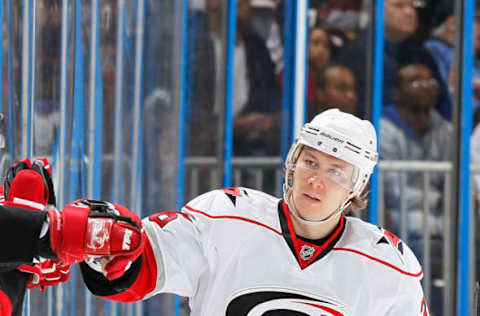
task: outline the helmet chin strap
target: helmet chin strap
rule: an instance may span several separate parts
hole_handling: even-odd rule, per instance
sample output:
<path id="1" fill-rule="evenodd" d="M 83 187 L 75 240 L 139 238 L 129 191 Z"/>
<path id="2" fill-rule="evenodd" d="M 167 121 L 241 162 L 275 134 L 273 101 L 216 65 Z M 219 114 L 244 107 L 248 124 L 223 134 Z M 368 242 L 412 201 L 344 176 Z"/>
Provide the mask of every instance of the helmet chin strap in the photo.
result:
<path id="1" fill-rule="evenodd" d="M 293 200 L 293 195 L 290 195 L 291 199 L 292 203 L 292 207 L 291 208 L 289 204 L 289 208 L 290 214 L 291 214 L 299 221 L 303 224 L 307 225 L 308 226 L 319 226 L 327 223 L 338 217 L 350 204 L 351 202 L 351 198 L 354 196 L 353 191 L 345 200 L 340 207 L 326 218 L 321 220 L 307 220 L 303 218 L 298 214 L 297 213 L 297 209 Z M 288 206 L 288 202 L 287 200 L 287 204 Z"/>

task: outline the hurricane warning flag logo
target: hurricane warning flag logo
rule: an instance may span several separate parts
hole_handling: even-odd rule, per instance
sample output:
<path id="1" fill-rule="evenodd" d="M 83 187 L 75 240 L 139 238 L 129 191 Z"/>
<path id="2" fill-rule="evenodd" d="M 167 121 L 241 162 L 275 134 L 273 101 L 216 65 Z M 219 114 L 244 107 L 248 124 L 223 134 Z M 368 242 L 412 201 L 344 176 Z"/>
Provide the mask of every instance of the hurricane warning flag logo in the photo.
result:
<path id="1" fill-rule="evenodd" d="M 344 305 L 329 298 L 315 297 L 308 294 L 288 289 L 263 289 L 257 288 L 239 292 L 231 299 L 227 306 L 225 316 L 309 316 L 313 315 L 324 316 L 346 316 L 350 315 L 347 309 Z"/>

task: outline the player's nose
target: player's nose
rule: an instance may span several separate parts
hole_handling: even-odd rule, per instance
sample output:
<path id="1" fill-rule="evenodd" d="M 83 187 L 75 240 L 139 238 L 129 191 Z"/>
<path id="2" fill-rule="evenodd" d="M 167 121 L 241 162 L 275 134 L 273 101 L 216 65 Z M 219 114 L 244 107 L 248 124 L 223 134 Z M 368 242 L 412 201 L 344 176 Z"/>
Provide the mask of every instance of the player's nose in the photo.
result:
<path id="1" fill-rule="evenodd" d="M 325 180 L 324 176 L 319 173 L 317 173 L 308 178 L 307 182 L 315 188 L 322 188 L 322 190 L 325 186 Z"/>

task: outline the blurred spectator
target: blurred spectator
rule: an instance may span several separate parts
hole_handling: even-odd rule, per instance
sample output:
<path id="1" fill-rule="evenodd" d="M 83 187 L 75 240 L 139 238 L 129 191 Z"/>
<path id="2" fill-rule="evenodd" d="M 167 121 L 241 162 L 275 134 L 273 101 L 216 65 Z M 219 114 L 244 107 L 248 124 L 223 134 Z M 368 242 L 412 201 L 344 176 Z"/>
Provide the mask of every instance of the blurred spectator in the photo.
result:
<path id="1" fill-rule="evenodd" d="M 217 129 L 220 110 L 224 103 L 224 96 L 222 92 L 224 79 L 221 72 L 225 49 L 221 42 L 222 32 L 222 9 L 220 1 L 208 0 L 205 11 L 199 10 L 193 13 L 189 24 L 192 25 L 188 43 L 192 43 L 188 53 L 188 104 L 188 117 L 190 129 L 190 134 L 194 133 L 197 141 L 189 143 L 187 147 L 190 155 L 215 155 L 215 143 L 211 141 L 217 137 Z"/>
<path id="2" fill-rule="evenodd" d="M 174 55 L 175 48 L 173 31 L 175 27 L 174 16 L 175 4 L 170 1 L 151 1 L 146 11 L 145 24 L 150 26 L 145 30 L 144 59 L 146 67 L 143 91 L 144 95 L 143 110 L 143 146 L 148 149 L 143 152 L 144 164 L 148 165 L 154 160 L 158 168 L 144 168 L 143 172 L 143 204 L 144 212 L 153 212 L 160 209 L 175 209 L 177 205 L 177 192 L 175 186 L 178 167 L 171 162 L 178 161 L 178 145 L 179 107 L 176 103 L 174 90 L 176 86 L 173 77 L 176 61 L 181 58 Z M 148 302 L 150 314 L 157 310 L 167 310 L 164 308 L 158 308 L 158 305 L 167 305 L 169 300 L 152 298 Z M 125 108 L 124 124 L 128 124 L 127 130 L 133 127 L 132 113 L 128 113 Z M 133 91 L 129 91 L 124 94 L 131 99 Z M 123 156 L 130 159 L 130 153 Z M 166 183 L 171 184 L 167 188 Z M 132 8 L 132 12 L 136 11 Z"/>
<path id="3" fill-rule="evenodd" d="M 383 69 L 384 73 L 383 88 L 383 104 L 388 104 L 392 103 L 391 89 L 393 88 L 394 75 L 397 64 L 396 57 L 398 52 L 407 46 L 412 46 L 417 47 L 421 45 L 413 36 L 417 29 L 418 25 L 418 19 L 417 12 L 411 0 L 385 0 L 385 30 L 384 53 L 384 60 Z M 344 49 L 339 52 L 338 62 L 347 66 L 353 70 L 358 80 L 360 107 L 359 113 L 363 116 L 365 104 L 369 101 L 366 99 L 367 81 L 371 79 L 366 77 L 367 71 L 367 48 L 372 44 L 366 31 L 358 33 L 358 37 L 345 45 Z"/>
<path id="4" fill-rule="evenodd" d="M 314 23 L 322 26 L 328 29 L 353 30 L 358 27 L 360 18 L 360 9 L 361 1 L 353 0 L 312 0 L 310 6 L 315 9 L 315 14 Z"/>
<path id="5" fill-rule="evenodd" d="M 452 157 L 451 137 L 453 129 L 451 124 L 442 117 L 434 108 L 439 94 L 438 90 L 439 85 L 430 64 L 417 56 L 409 56 L 407 60 L 403 60 L 397 71 L 397 82 L 393 94 L 394 103 L 385 107 L 380 123 L 381 140 L 380 145 L 380 157 L 384 160 L 417 160 L 450 161 Z M 407 174 L 406 188 L 401 189 L 400 172 L 388 172 L 385 177 L 386 207 L 394 212 L 398 212 L 400 208 L 400 198 L 405 199 L 409 217 L 408 228 L 413 231 L 421 232 L 421 214 L 423 207 L 422 178 L 412 173 Z M 441 175 L 431 174 L 430 191 L 428 195 L 430 211 L 441 212 L 441 201 L 443 186 L 443 179 Z M 442 226 L 438 225 L 434 231 L 440 233 Z M 439 218 L 432 218 L 431 223 L 438 222 Z"/>
<path id="6" fill-rule="evenodd" d="M 262 37 L 266 41 L 266 45 L 270 53 L 270 56 L 275 65 L 275 74 L 279 73 L 283 70 L 284 64 L 283 39 L 282 36 L 283 33 L 277 20 L 277 1 L 271 0 L 252 0 L 251 3 L 252 9 L 251 20 L 251 24 L 256 33 Z"/>
<path id="7" fill-rule="evenodd" d="M 59 14 L 60 8 L 58 1 L 48 1 L 42 0 L 37 2 L 38 29 L 37 31 L 38 43 L 35 69 L 34 73 L 36 82 L 35 97 L 34 126 L 34 134 L 33 150 L 35 155 L 44 156 L 50 156 L 56 149 L 59 114 L 59 97 L 58 88 L 60 84 L 60 24 Z"/>
<path id="8" fill-rule="evenodd" d="M 269 138 L 270 133 L 265 134 L 264 129 L 268 122 L 279 124 L 281 120 L 273 120 L 271 115 L 280 110 L 280 95 L 274 72 L 274 66 L 264 40 L 254 32 L 250 22 L 251 12 L 251 0 L 240 0 L 237 5 L 237 18 L 236 39 L 234 57 L 235 76 L 234 85 L 233 110 L 235 121 L 234 155 L 271 154 L 278 153 L 279 136 L 275 134 L 275 140 Z M 215 145 L 211 142 L 218 137 L 215 133 L 219 115 L 224 107 L 224 80 L 222 63 L 224 56 L 221 37 L 222 31 L 222 2 L 214 0 L 206 0 L 206 13 L 198 12 L 194 16 L 196 25 L 192 33 L 194 37 L 192 41 L 195 49 L 190 50 L 191 90 L 191 107 L 192 132 L 196 133 L 197 147 L 194 143 L 190 146 L 191 154 L 215 154 Z M 207 134 L 198 143 L 198 133 Z M 250 137 L 245 137 L 241 134 L 246 130 L 250 132 Z"/>
<path id="9" fill-rule="evenodd" d="M 317 114 L 329 108 L 338 108 L 342 111 L 356 115 L 358 101 L 358 97 L 355 77 L 352 71 L 348 68 L 344 66 L 335 64 L 325 66 L 317 77 L 316 80 L 317 90 L 316 88 L 317 104 L 309 104 L 308 116 L 308 120 L 310 120 Z"/>
<path id="10" fill-rule="evenodd" d="M 307 100 L 308 103 L 314 103 L 318 102 L 317 97 L 316 91 L 317 91 L 316 79 L 320 74 L 323 70 L 322 69 L 329 63 L 331 55 L 329 39 L 327 31 L 321 27 L 313 27 L 310 32 L 309 44 L 308 61 L 308 77 Z"/>
<path id="11" fill-rule="evenodd" d="M 430 39 L 425 42 L 425 47 L 429 50 L 436 61 L 443 85 L 448 88 L 449 92 L 448 97 L 450 102 L 443 104 L 437 108 L 442 115 L 449 120 L 451 120 L 451 106 L 453 95 L 453 87 L 454 83 L 453 76 L 455 72 L 454 67 L 455 22 L 454 11 L 454 2 L 445 0 L 437 4 L 435 11 L 435 21 L 438 25 L 434 30 Z M 474 99 L 474 110 L 478 107 L 480 100 L 480 64 L 477 57 L 474 64 L 473 73 L 473 81 L 475 90 Z M 474 48 L 477 56 L 480 50 L 480 22 L 477 17 L 474 24 Z"/>
<path id="12" fill-rule="evenodd" d="M 314 104 L 318 103 L 317 96 L 317 86 L 316 79 L 323 70 L 324 67 L 328 65 L 331 59 L 331 47 L 328 32 L 323 27 L 317 26 L 309 30 L 308 55 L 308 69 L 307 92 L 307 104 Z M 283 86 L 283 72 L 279 76 L 279 85 Z"/>
<path id="13" fill-rule="evenodd" d="M 453 126 L 434 109 L 439 93 L 439 84 L 429 63 L 410 55 L 410 60 L 403 60 L 398 68 L 396 85 L 392 95 L 394 102 L 384 108 L 382 117 L 380 121 L 380 158 L 384 160 L 408 160 L 451 161 L 453 155 L 451 144 Z M 394 233 L 399 234 L 401 225 L 401 206 L 403 200 L 407 215 L 407 220 L 405 224 L 408 230 L 406 238 L 409 244 L 421 261 L 424 257 L 423 250 L 423 240 L 425 228 L 423 223 L 423 199 L 427 198 L 428 212 L 427 222 L 430 234 L 433 279 L 441 278 L 442 273 L 443 225 L 443 193 L 444 175 L 437 173 L 429 173 L 430 179 L 428 193 L 424 194 L 422 173 L 390 171 L 384 173 L 385 204 L 387 217 L 387 224 Z M 440 288 L 432 287 L 432 310 L 436 315 L 441 306 L 441 293 L 436 292 Z"/>
<path id="14" fill-rule="evenodd" d="M 274 70 L 274 66 L 264 40 L 254 32 L 250 22 L 251 12 L 251 0 L 241 0 L 237 2 L 237 27 L 235 51 L 235 78 L 234 101 L 234 114 L 246 113 L 255 111 L 270 112 L 273 110 L 278 110 L 279 100 L 278 95 L 271 95 L 279 91 L 275 79 Z"/>

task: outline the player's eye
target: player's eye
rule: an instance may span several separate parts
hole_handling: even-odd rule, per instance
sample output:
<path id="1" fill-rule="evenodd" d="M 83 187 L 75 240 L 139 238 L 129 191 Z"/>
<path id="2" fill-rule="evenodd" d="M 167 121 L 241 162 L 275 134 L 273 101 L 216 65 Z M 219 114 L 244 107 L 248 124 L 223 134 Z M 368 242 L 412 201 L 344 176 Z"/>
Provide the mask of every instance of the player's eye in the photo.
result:
<path id="1" fill-rule="evenodd" d="M 345 176 L 345 172 L 344 174 L 343 170 L 337 168 L 333 168 L 328 170 L 329 175 L 335 177 L 340 178 L 344 178 Z"/>
<path id="2" fill-rule="evenodd" d="M 316 162 L 310 159 L 304 159 L 304 162 L 305 166 L 311 169 L 316 169 L 318 166 Z"/>

